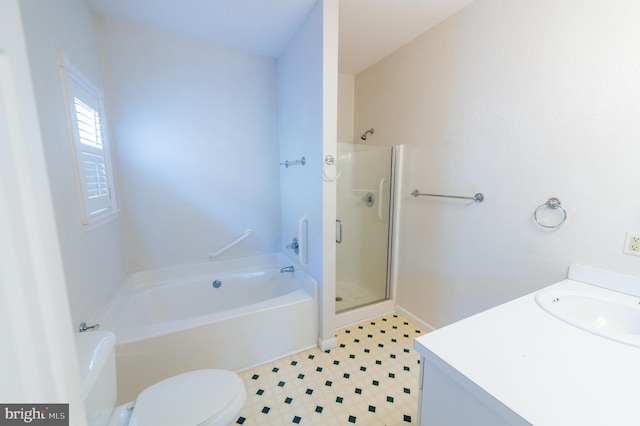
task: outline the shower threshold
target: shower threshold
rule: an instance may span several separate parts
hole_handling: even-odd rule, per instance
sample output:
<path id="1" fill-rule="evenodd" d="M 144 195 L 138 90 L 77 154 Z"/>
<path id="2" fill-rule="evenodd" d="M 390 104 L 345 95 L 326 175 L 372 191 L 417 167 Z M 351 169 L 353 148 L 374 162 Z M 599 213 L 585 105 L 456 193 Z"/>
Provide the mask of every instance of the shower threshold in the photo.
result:
<path id="1" fill-rule="evenodd" d="M 369 288 L 367 286 L 357 283 L 343 282 L 339 281 L 337 284 L 337 289 L 340 295 L 336 297 L 336 313 L 339 313 L 358 308 L 385 300 L 386 298 L 386 293 L 382 293 Z"/>

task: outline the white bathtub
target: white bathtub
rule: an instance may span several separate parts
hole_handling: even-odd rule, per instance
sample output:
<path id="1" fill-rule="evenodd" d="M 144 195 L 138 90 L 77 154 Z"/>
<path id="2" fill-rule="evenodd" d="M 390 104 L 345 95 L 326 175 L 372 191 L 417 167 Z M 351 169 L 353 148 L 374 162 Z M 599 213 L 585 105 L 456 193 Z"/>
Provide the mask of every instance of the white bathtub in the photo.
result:
<path id="1" fill-rule="evenodd" d="M 116 355 L 118 377 L 118 403 L 133 400 L 143 389 L 160 380 L 187 371 L 204 368 L 222 368 L 238 371 L 316 346 L 318 333 L 317 283 L 298 268 L 293 272 L 280 273 L 281 268 L 293 263 L 281 254 L 274 254 L 135 273 L 126 279 L 119 287 L 98 320 L 102 329 L 113 330 L 117 336 Z M 217 279 L 222 283 L 218 289 L 212 285 Z"/>

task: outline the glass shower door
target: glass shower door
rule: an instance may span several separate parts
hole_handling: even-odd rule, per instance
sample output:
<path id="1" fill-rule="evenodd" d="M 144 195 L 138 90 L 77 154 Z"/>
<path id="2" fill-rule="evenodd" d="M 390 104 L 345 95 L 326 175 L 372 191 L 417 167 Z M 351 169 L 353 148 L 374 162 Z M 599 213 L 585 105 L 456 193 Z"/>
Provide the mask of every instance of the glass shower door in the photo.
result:
<path id="1" fill-rule="evenodd" d="M 342 174 L 337 182 L 337 269 L 336 292 L 336 311 L 341 312 L 387 299 L 389 295 L 388 290 L 391 228 L 393 159 L 393 147 L 338 143 L 338 163 Z"/>

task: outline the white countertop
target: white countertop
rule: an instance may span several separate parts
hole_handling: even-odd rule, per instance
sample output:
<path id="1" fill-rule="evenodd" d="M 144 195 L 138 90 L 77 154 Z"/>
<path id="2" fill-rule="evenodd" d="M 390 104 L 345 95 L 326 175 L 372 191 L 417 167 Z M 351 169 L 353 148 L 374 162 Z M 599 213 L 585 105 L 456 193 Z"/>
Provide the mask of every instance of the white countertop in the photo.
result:
<path id="1" fill-rule="evenodd" d="M 540 308 L 535 301 L 533 293 L 424 335 L 416 339 L 415 348 L 430 362 L 440 365 L 445 362 L 532 425 L 581 425 L 640 425 L 640 348 L 617 342 L 598 336 L 565 323 Z"/>

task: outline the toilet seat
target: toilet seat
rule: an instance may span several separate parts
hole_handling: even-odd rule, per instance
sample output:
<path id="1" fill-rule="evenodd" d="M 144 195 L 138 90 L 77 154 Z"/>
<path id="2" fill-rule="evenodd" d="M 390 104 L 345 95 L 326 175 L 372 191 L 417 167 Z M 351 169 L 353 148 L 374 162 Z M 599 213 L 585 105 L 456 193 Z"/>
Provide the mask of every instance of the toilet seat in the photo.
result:
<path id="1" fill-rule="evenodd" d="M 246 399 L 246 391 L 242 380 L 233 372 L 226 370 L 209 369 L 193 371 L 171 377 L 155 384 L 141 392 L 136 401 L 129 425 L 134 426 L 166 426 L 227 425 L 233 422 L 241 409 Z"/>

